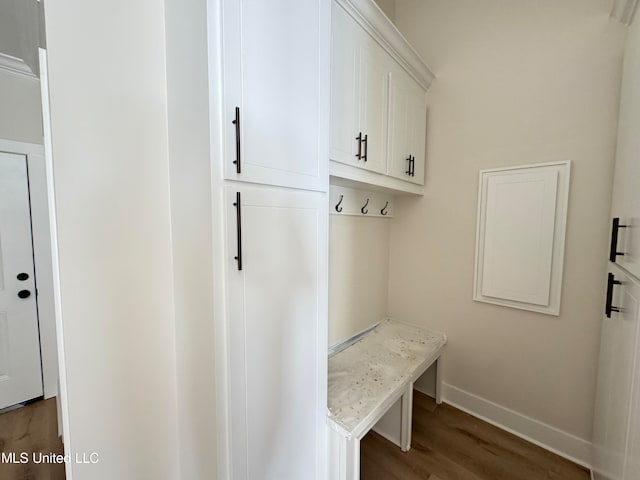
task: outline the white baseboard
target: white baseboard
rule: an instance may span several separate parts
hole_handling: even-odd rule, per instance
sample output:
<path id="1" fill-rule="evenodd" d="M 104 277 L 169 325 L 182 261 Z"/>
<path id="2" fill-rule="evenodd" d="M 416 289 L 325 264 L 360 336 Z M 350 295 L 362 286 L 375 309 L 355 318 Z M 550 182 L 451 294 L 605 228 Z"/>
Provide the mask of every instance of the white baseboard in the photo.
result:
<path id="1" fill-rule="evenodd" d="M 461 410 L 504 430 L 591 470 L 591 443 L 588 441 L 502 406 L 453 386 L 445 383 L 443 387 L 443 401 Z"/>

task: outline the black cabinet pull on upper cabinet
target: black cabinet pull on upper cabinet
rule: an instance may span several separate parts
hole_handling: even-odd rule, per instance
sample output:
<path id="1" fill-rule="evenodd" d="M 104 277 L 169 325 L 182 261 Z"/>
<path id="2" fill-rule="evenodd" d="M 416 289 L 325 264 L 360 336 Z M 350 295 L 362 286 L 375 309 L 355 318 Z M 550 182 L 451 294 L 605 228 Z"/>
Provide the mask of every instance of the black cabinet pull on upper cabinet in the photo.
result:
<path id="1" fill-rule="evenodd" d="M 235 118 L 232 122 L 235 126 L 236 151 L 236 160 L 232 162 L 236 165 L 236 173 L 239 174 L 241 173 L 241 150 L 240 127 L 240 108 L 235 106 Z"/>
<path id="2" fill-rule="evenodd" d="M 608 274 L 607 291 L 605 309 L 605 313 L 607 318 L 611 318 L 611 312 L 619 312 L 620 310 L 618 307 L 612 306 L 613 296 L 613 289 L 615 285 L 620 285 L 623 283 L 615 279 L 614 274 L 610 273 Z"/>
<path id="3" fill-rule="evenodd" d="M 616 256 L 623 256 L 626 254 L 617 251 L 618 239 L 618 230 L 621 228 L 627 228 L 627 225 L 620 225 L 620 218 L 616 217 L 617 218 L 613 218 L 612 225 L 611 241 L 610 250 L 610 258 L 609 256 L 610 261 L 616 263 Z"/>
<path id="4" fill-rule="evenodd" d="M 241 193 L 236 191 L 236 202 L 233 204 L 236 208 L 236 215 L 237 237 L 237 254 L 234 258 L 237 262 L 237 267 L 238 271 L 242 271 L 242 239 L 241 216 Z"/>
<path id="5" fill-rule="evenodd" d="M 408 166 L 408 170 L 404 172 L 409 176 L 414 176 L 415 174 L 415 157 L 411 155 L 409 155 L 405 160 L 409 162 Z"/>

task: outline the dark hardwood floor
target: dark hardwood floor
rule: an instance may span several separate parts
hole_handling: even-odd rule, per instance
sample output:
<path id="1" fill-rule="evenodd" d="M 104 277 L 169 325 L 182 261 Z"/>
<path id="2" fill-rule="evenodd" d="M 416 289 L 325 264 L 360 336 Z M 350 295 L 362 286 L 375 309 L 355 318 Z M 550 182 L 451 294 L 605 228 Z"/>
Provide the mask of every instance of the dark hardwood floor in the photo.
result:
<path id="1" fill-rule="evenodd" d="M 412 448 L 405 454 L 396 446 L 372 431 L 363 440 L 361 446 L 361 480 L 589 480 L 590 476 L 587 470 L 571 462 L 450 406 L 443 404 L 438 407 L 432 399 L 416 391 L 414 397 Z"/>
<path id="2" fill-rule="evenodd" d="M 13 464 L 0 461 L 0 480 L 64 480 L 65 476 L 64 464 L 35 464 L 31 461 L 33 453 L 51 454 L 49 453 L 63 454 L 63 446 L 57 434 L 57 420 L 56 399 L 38 401 L 23 407 L 0 414 L 0 452 L 4 454 L 15 452 L 18 461 L 22 452 L 28 452 L 30 462 L 23 464 Z"/>

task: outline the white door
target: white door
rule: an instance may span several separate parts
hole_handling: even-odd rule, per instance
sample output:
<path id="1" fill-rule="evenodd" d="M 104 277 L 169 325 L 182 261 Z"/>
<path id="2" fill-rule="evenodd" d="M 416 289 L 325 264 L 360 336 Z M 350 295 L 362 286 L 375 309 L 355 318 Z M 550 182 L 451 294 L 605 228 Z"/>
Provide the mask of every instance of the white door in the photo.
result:
<path id="1" fill-rule="evenodd" d="M 0 152 L 0 409 L 43 395 L 33 256 L 27 168 L 27 157 L 23 155 Z"/>
<path id="2" fill-rule="evenodd" d="M 322 194 L 261 187 L 226 188 L 229 304 L 228 312 L 230 379 L 231 463 L 233 480 L 319 480 L 325 461 L 326 397 L 327 379 L 326 348 L 326 307 L 327 223 L 326 198 Z"/>
<path id="3" fill-rule="evenodd" d="M 631 480 L 639 477 L 634 476 L 623 476 L 628 433 L 637 435 L 639 426 L 629 423 L 633 382 L 634 376 L 634 363 L 636 352 L 639 315 L 640 287 L 620 269 L 612 267 L 610 271 L 611 280 L 621 283 L 612 283 L 610 304 L 613 308 L 609 317 L 603 317 L 594 421 L 594 468 L 595 478 L 611 480 Z M 629 468 L 633 468 L 633 464 L 629 464 Z"/>
<path id="4" fill-rule="evenodd" d="M 327 0 L 304 1 L 294 0 L 222 0 L 224 91 L 224 178 L 233 180 L 325 191 L 328 167 L 326 158 L 320 156 L 324 127 L 329 108 L 319 101 L 329 93 L 325 58 L 329 56 L 328 47 L 320 40 L 327 38 L 328 32 L 321 31 L 328 23 L 322 16 L 330 14 Z"/>
<path id="5" fill-rule="evenodd" d="M 400 179 L 423 185 L 424 181 L 427 107 L 426 100 L 426 92 L 403 70 L 396 67 L 390 76 L 390 97 L 389 144 L 388 174 Z"/>

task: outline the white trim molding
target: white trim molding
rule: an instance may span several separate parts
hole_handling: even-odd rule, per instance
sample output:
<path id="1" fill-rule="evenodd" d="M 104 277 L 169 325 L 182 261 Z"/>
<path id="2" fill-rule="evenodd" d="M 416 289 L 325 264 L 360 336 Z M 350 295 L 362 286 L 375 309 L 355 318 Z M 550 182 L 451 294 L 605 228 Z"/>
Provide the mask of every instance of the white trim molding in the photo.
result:
<path id="1" fill-rule="evenodd" d="M 29 65 L 22 59 L 6 54 L 0 53 L 0 70 L 4 70 L 12 73 L 24 75 L 28 77 L 37 78 L 37 75 L 33 71 Z"/>
<path id="2" fill-rule="evenodd" d="M 586 440 L 500 405 L 451 385 L 444 383 L 443 388 L 443 401 L 452 406 L 482 420 L 569 460 L 591 470 L 591 460 L 592 444 Z"/>
<path id="3" fill-rule="evenodd" d="M 633 22 L 638 6 L 639 0 L 614 0 L 613 3 L 611 13 L 611 17 L 619 21 L 624 24 L 629 25 Z"/>
<path id="4" fill-rule="evenodd" d="M 424 89 L 428 90 L 435 76 L 426 63 L 374 1 L 370 0 L 334 0 L 339 5 L 411 75 Z"/>

